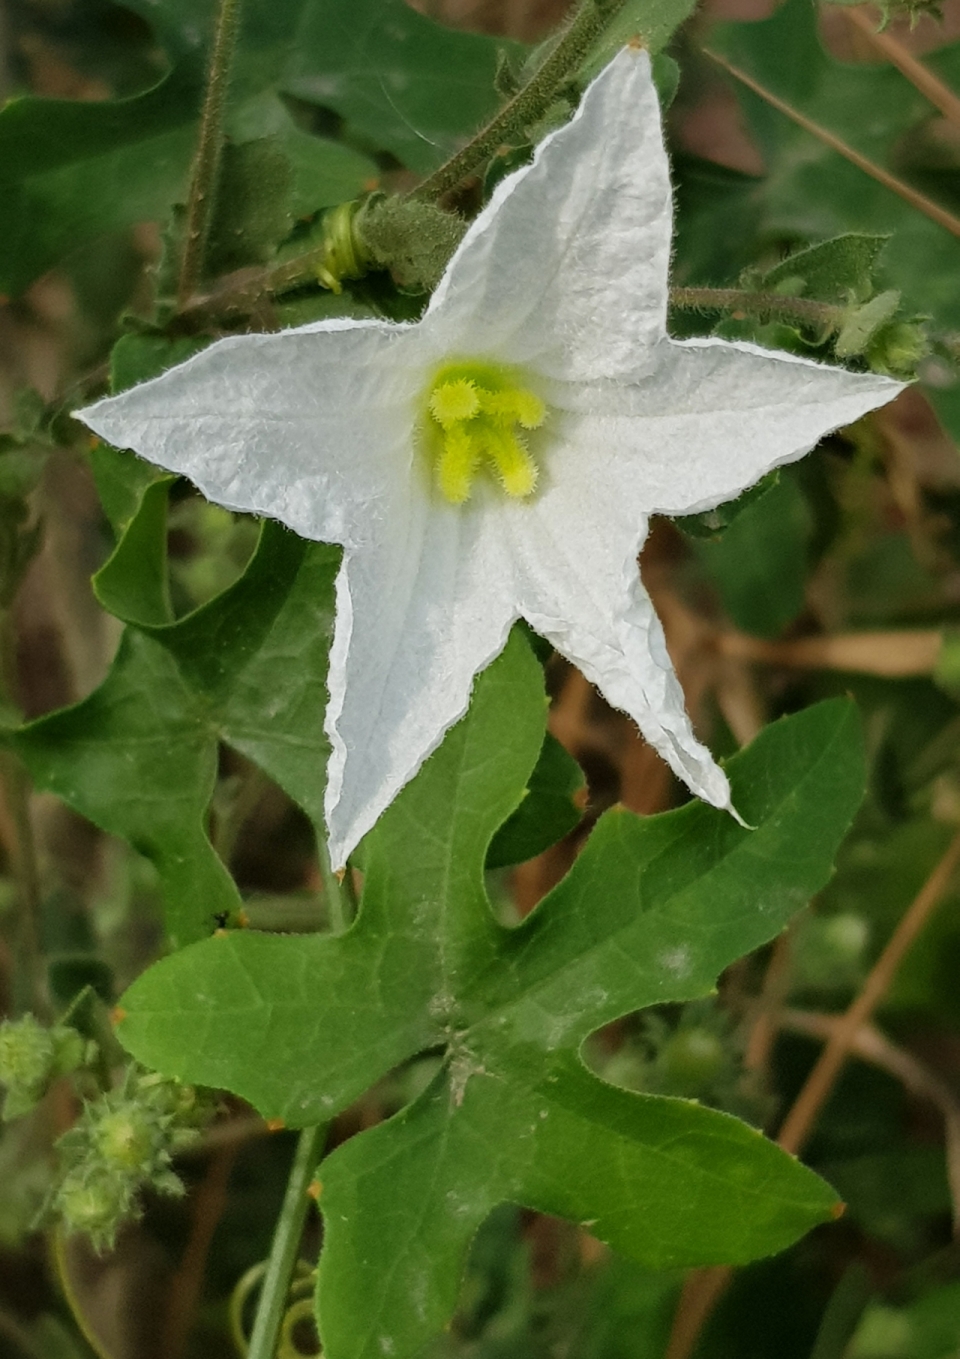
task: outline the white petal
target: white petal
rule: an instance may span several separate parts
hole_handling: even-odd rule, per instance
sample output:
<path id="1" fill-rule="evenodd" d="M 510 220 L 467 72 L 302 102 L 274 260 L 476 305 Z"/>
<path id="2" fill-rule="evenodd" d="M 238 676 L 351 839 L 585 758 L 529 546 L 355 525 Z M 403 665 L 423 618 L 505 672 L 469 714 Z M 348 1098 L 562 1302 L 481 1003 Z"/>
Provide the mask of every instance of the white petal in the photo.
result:
<path id="1" fill-rule="evenodd" d="M 468 707 L 474 676 L 500 652 L 515 617 L 511 567 L 492 528 L 496 523 L 494 500 L 501 495 L 490 486 L 478 485 L 470 504 L 457 508 L 442 502 L 415 476 L 378 530 L 346 553 L 338 584 L 337 621 L 328 682 L 330 693 L 326 724 L 333 748 L 329 765 L 326 804 L 333 867 L 342 867 L 353 848 Z"/>
<path id="2" fill-rule="evenodd" d="M 564 434 L 577 445 L 597 479 L 617 484 L 620 503 L 632 505 L 634 515 L 656 512 L 683 514 L 704 510 L 735 497 L 771 469 L 801 458 L 828 432 L 850 423 L 896 396 L 905 385 L 879 375 L 854 373 L 743 343 L 734 344 L 714 338 L 679 342 L 666 341 L 657 347 L 654 372 L 637 384 L 557 384 L 548 395 L 554 406 L 568 411 Z"/>
<path id="3" fill-rule="evenodd" d="M 226 338 L 159 377 L 77 412 L 77 417 L 114 446 L 129 448 L 169 471 L 187 476 L 208 498 L 230 508 L 275 517 L 305 537 L 327 541 L 349 542 L 354 522 L 383 515 L 385 490 L 396 470 L 408 472 L 413 455 L 410 433 L 414 407 L 424 377 L 416 362 L 419 349 L 414 328 L 338 320 L 276 333 Z"/>
<path id="4" fill-rule="evenodd" d="M 696 739 L 684 706 L 684 697 L 667 652 L 662 628 L 640 579 L 636 558 L 648 526 L 617 496 L 615 483 L 597 481 L 579 446 L 559 444 L 550 449 L 551 479 L 545 493 L 529 505 L 511 506 L 504 515 L 517 563 L 520 611 L 528 621 L 595 684 L 613 706 L 629 714 L 645 736 L 689 788 L 714 806 L 730 809 L 729 783 L 705 746 Z"/>
<path id="5" fill-rule="evenodd" d="M 439 351 L 492 355 L 510 363 L 530 363 L 546 377 L 583 379 L 633 377 L 644 371 L 645 347 L 664 334 L 672 207 L 668 168 L 660 127 L 659 105 L 646 52 L 627 48 L 591 83 L 572 122 L 542 141 L 532 164 L 503 181 L 468 232 L 436 292 L 424 323 Z"/>

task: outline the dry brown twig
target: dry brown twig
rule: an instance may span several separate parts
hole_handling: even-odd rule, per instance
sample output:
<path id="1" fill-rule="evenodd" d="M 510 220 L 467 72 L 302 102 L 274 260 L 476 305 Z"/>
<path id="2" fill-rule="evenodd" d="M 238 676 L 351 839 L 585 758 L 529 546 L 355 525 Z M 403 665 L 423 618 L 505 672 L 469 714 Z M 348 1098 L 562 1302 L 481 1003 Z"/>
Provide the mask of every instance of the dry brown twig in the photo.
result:
<path id="1" fill-rule="evenodd" d="M 960 1235 L 960 1098 L 949 1085 L 916 1058 L 913 1054 L 892 1042 L 874 1025 L 866 1024 L 855 1033 L 849 1050 L 852 1054 L 890 1073 L 911 1093 L 930 1102 L 941 1112 L 944 1125 L 947 1174 L 951 1200 L 954 1236 Z M 838 1017 L 831 1015 L 788 1009 L 780 1013 L 777 1022 L 779 1028 L 828 1041 L 837 1025 Z"/>
<path id="2" fill-rule="evenodd" d="M 935 107 L 949 120 L 960 125 L 960 99 L 919 59 L 891 33 L 878 30 L 876 19 L 865 7 L 844 7 L 839 11 L 847 22 L 876 53 L 896 67 L 907 80 Z"/>
<path id="3" fill-rule="evenodd" d="M 799 1153 L 813 1129 L 845 1061 L 860 1040 L 870 1044 L 872 1039 L 861 1040 L 861 1034 L 889 987 L 902 960 L 946 892 L 960 861 L 960 835 L 958 831 L 898 924 L 849 1009 L 832 1021 L 823 1051 L 786 1116 L 776 1140 L 781 1147 L 794 1154 Z M 701 1331 L 732 1279 L 734 1270 L 724 1265 L 690 1272 L 684 1282 L 665 1359 L 690 1359 Z M 944 1114 L 948 1146 L 948 1163 L 952 1193 L 956 1189 L 955 1176 L 960 1180 L 957 1120 L 951 1111 L 950 1119 Z M 871 1050 L 890 1060 L 889 1048 L 881 1048 L 874 1038 Z M 901 1070 L 906 1070 L 901 1051 L 896 1051 Z M 911 1077 L 917 1080 L 916 1063 L 910 1067 Z"/>

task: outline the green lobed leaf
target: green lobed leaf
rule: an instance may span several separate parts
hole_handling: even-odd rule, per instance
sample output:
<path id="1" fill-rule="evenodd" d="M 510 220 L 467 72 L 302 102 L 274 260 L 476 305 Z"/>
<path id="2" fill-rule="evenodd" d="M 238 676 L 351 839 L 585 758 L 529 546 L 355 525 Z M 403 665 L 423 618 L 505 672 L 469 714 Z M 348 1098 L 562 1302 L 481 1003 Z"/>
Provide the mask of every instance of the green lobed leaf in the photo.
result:
<path id="1" fill-rule="evenodd" d="M 23 727 L 10 738 L 37 787 L 53 792 L 105 831 L 121 836 L 156 865 L 167 910 L 169 932 L 175 943 L 198 938 L 212 929 L 212 912 L 233 910 L 241 904 L 233 881 L 212 848 L 203 823 L 216 778 L 217 754 L 215 737 L 167 651 L 131 630 L 124 637 L 108 678 L 92 695 L 80 703 Z"/>
<path id="2" fill-rule="evenodd" d="M 148 627 L 173 623 L 167 573 L 167 511 L 169 490 L 176 480 L 174 476 L 160 476 L 149 481 L 142 491 L 138 509 L 129 519 L 110 558 L 93 577 L 94 592 L 101 605 L 118 618 Z M 135 474 L 139 480 L 147 466 L 136 459 Z M 121 460 L 125 473 L 129 467 L 131 459 L 129 454 Z"/>
<path id="3" fill-rule="evenodd" d="M 128 629 L 106 681 L 83 702 L 22 727 L 10 738 L 38 787 L 49 789 L 104 830 L 126 839 L 157 866 L 167 912 L 168 932 L 174 945 L 201 938 L 211 930 L 214 913 L 238 908 L 238 892 L 208 839 L 205 823 L 216 775 L 218 742 L 228 742 L 267 772 L 319 823 L 328 746 L 323 730 L 327 652 L 333 619 L 333 580 L 339 561 L 338 549 L 305 542 L 273 522 L 263 525 L 259 546 L 241 579 L 214 600 L 174 624 L 159 617 L 165 579 L 158 573 L 156 552 L 163 541 L 162 503 L 168 485 L 160 481 L 147 488 L 141 508 L 98 579 L 100 592 L 122 615 L 126 605 L 138 627 Z"/>
<path id="4" fill-rule="evenodd" d="M 226 1087 L 296 1127 L 330 1118 L 387 1071 L 422 1051 L 443 1050 L 444 1064 L 429 1089 L 394 1119 L 338 1148 L 321 1169 L 326 1240 L 320 1271 L 318 1315 L 330 1359 L 413 1354 L 451 1313 L 468 1244 L 487 1211 L 504 1198 L 581 1221 L 624 1253 L 657 1267 L 743 1260 L 779 1249 L 832 1210 L 833 1197 L 815 1177 L 736 1120 L 686 1102 L 616 1090 L 585 1071 L 577 1051 L 589 1032 L 638 1007 L 708 995 L 722 967 L 774 935 L 827 878 L 838 842 L 862 795 L 864 775 L 857 716 L 850 702 L 835 700 L 773 725 L 729 765 L 735 800 L 755 831 L 700 803 L 647 820 L 618 809 L 602 818 L 569 875 L 519 928 L 496 925 L 483 889 L 482 868 L 492 836 L 521 798 L 542 744 L 544 715 L 541 671 L 517 630 L 500 659 L 478 680 L 469 713 L 387 811 L 365 843 L 363 899 L 357 920 L 345 934 L 289 938 L 235 931 L 184 950 L 146 972 L 125 995 L 121 1040 L 138 1059 L 185 1080 Z"/>
<path id="5" fill-rule="evenodd" d="M 184 196 L 195 134 L 194 120 L 199 106 L 200 76 L 195 64 L 186 64 L 150 90 L 132 98 L 101 103 L 21 97 L 0 108 L 0 238 L 4 242 L 0 267 L 0 290 L 15 295 L 81 243 L 139 221 L 163 218 L 172 202 Z"/>

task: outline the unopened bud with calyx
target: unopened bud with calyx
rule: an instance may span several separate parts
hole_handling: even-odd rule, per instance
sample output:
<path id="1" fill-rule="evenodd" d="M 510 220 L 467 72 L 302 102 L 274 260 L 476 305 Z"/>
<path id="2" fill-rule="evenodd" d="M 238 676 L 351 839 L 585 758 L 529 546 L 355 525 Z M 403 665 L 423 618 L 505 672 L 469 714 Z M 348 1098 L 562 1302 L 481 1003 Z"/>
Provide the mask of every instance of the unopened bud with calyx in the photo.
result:
<path id="1" fill-rule="evenodd" d="M 896 377 L 913 377 L 918 363 L 929 353 L 929 346 L 923 327 L 922 318 L 914 317 L 907 319 L 898 316 L 900 293 L 890 289 L 863 302 L 851 305 L 847 310 L 834 343 L 835 352 L 839 358 L 862 358 L 873 371 Z"/>
<path id="2" fill-rule="evenodd" d="M 895 377 L 911 378 L 915 376 L 918 364 L 930 353 L 930 346 L 922 324 L 919 320 L 895 320 L 878 331 L 872 338 L 865 352 L 867 362 L 872 371 Z"/>
<path id="3" fill-rule="evenodd" d="M 358 279 L 371 272 L 386 269 L 400 288 L 416 292 L 430 292 L 436 285 L 466 229 L 466 223 L 456 215 L 442 210 L 431 203 L 374 193 L 362 200 L 341 204 L 325 213 L 321 223 L 322 255 L 316 269 L 318 282 L 335 292 L 340 292 L 344 281 Z"/>
<path id="4" fill-rule="evenodd" d="M 0 1026 L 0 1082 L 5 1088 L 3 1107 L 3 1120 L 13 1119 L 28 1113 L 41 1099 L 55 1079 L 75 1070 L 93 1058 L 95 1047 L 70 1026 L 60 1025 L 49 1028 L 44 1026 L 30 1013 L 15 1021 L 4 1021 Z"/>

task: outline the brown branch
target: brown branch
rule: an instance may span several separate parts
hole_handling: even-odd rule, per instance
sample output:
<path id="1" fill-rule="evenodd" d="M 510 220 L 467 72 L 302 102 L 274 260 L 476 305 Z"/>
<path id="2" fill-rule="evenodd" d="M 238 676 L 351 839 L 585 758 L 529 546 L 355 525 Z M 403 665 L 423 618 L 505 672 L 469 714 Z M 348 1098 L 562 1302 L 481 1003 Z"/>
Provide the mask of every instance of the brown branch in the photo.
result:
<path id="1" fill-rule="evenodd" d="M 876 181 L 955 236 L 960 238 L 960 220 L 941 206 L 862 154 L 828 129 L 817 123 L 766 88 L 746 72 L 729 62 L 725 57 L 707 48 L 703 48 L 703 53 L 739 82 L 759 96 L 779 112 Z"/>
<path id="2" fill-rule="evenodd" d="M 237 1143 L 220 1148 L 212 1159 L 205 1178 L 193 1194 L 191 1232 L 179 1266 L 171 1281 L 169 1293 L 169 1309 L 165 1320 L 161 1350 L 166 1359 L 179 1359 L 184 1353 L 200 1302 L 208 1257 L 214 1234 L 226 1208 L 229 1182 L 239 1148 Z"/>
<path id="3" fill-rule="evenodd" d="M 774 943 L 761 991 L 756 1003 L 753 1021 L 743 1057 L 744 1067 L 751 1072 L 761 1072 L 766 1068 L 775 1038 L 777 1025 L 776 1017 L 789 989 L 791 952 L 791 944 L 794 931 L 792 926 L 779 935 Z"/>
<path id="4" fill-rule="evenodd" d="M 840 12 L 849 24 L 858 32 L 874 50 L 896 67 L 907 80 L 935 107 L 950 121 L 960 124 L 960 99 L 921 61 L 892 34 L 878 30 L 865 8 L 853 7 L 842 7 Z"/>
<path id="5" fill-rule="evenodd" d="M 930 674 L 934 670 L 942 645 L 942 633 L 938 630 L 893 630 L 826 635 L 781 641 L 768 641 L 733 631 L 721 632 L 715 644 L 722 655 L 738 660 L 800 668 L 846 670 L 895 678 Z"/>
<path id="6" fill-rule="evenodd" d="M 960 862 L 960 832 L 958 832 L 897 926 L 854 1001 L 835 1026 L 818 1061 L 811 1072 L 782 1125 L 777 1140 L 780 1146 L 792 1153 L 798 1153 L 807 1140 L 832 1089 L 856 1034 L 868 1020 L 888 989 L 901 962 L 948 888 L 955 870 Z"/>
<path id="7" fill-rule="evenodd" d="M 822 1053 L 782 1125 L 777 1141 L 784 1150 L 798 1154 L 813 1128 L 848 1054 L 854 1050 L 860 1033 L 890 985 L 900 963 L 946 891 L 960 860 L 960 835 L 959 831 L 900 921 L 850 1008 L 834 1020 Z M 691 1271 L 684 1280 L 665 1359 L 690 1359 L 702 1329 L 734 1276 L 729 1265 Z M 951 1193 L 960 1192 L 960 1119 L 953 1115 L 945 1120 Z"/>
<path id="8" fill-rule="evenodd" d="M 951 1198 L 954 1236 L 960 1235 L 960 1097 L 937 1075 L 926 1067 L 911 1053 L 893 1043 L 874 1025 L 868 1023 L 855 1033 L 849 1050 L 853 1054 L 893 1075 L 911 1093 L 932 1103 L 940 1111 L 944 1124 L 948 1184 Z M 828 1041 L 839 1022 L 836 1016 L 787 1009 L 781 1013 L 778 1020 L 779 1027 Z"/>

